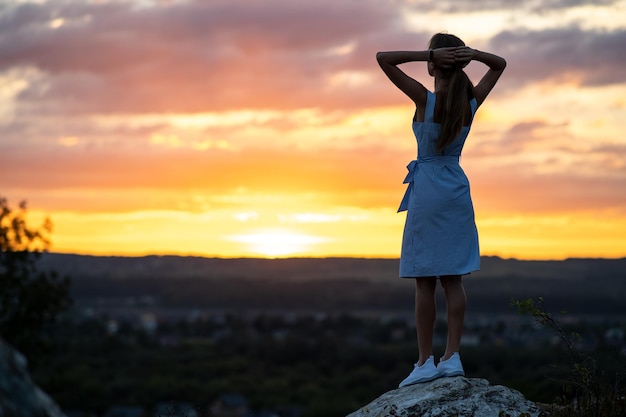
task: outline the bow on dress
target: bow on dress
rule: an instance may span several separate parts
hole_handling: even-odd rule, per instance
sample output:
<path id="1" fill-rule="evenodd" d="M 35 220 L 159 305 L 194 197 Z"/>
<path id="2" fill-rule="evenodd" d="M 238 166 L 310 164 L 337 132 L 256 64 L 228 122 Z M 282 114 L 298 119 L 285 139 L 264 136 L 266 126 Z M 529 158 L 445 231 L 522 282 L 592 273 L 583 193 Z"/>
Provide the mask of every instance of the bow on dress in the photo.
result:
<path id="1" fill-rule="evenodd" d="M 414 177 L 418 169 L 418 160 L 413 160 L 407 165 L 408 173 L 403 181 L 403 185 L 408 183 L 408 185 L 399 207 L 398 212 L 400 212 L 408 210 L 408 207 L 410 196 L 414 187 Z"/>
<path id="2" fill-rule="evenodd" d="M 407 166 L 408 172 L 403 182 L 403 183 L 408 185 L 398 210 L 400 212 L 408 210 L 410 197 L 414 187 L 414 179 L 419 170 L 419 165 L 425 163 L 434 164 L 442 166 L 455 165 L 459 163 L 459 156 L 451 155 L 436 155 L 432 156 L 419 157 L 419 158 L 410 162 Z"/>

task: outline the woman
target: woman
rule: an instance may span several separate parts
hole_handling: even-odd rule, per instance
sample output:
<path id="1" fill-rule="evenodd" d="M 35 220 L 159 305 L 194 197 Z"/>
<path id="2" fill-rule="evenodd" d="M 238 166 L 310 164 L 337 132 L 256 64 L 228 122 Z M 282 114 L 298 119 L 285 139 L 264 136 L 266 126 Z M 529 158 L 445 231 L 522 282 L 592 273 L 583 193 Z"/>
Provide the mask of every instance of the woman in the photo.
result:
<path id="1" fill-rule="evenodd" d="M 415 103 L 416 108 L 413 120 L 413 131 L 418 143 L 418 158 L 408 165 L 409 172 L 404 182 L 409 184 L 398 211 L 408 210 L 403 236 L 400 263 L 400 277 L 416 279 L 415 310 L 419 357 L 410 375 L 400 383 L 400 387 L 432 380 L 442 376 L 463 376 L 464 372 L 459 355 L 466 303 L 462 276 L 478 270 L 480 261 L 478 238 L 468 180 L 459 164 L 459 158 L 476 111 L 496 84 L 506 65 L 506 61 L 499 56 L 467 47 L 462 40 L 453 35 L 440 33 L 433 36 L 428 50 L 381 52 L 377 53 L 377 61 L 390 80 Z M 435 367 L 432 345 L 436 313 L 435 294 L 437 277 L 445 291 L 448 331 L 446 350 Z M 400 70 L 397 65 L 414 61 L 427 61 L 429 75 L 434 76 L 434 93 L 427 90 L 423 85 Z M 463 69 L 472 59 L 486 64 L 489 68 L 477 85 L 473 86 Z"/>

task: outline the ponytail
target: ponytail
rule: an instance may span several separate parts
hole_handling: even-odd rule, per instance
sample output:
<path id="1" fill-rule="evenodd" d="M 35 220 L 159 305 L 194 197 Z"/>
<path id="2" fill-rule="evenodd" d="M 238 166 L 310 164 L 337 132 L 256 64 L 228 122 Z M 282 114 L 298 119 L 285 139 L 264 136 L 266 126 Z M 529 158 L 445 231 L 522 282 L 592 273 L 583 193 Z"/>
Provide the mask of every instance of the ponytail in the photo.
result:
<path id="1" fill-rule="evenodd" d="M 474 97 L 474 89 L 473 85 L 466 74 L 463 70 L 464 65 L 450 68 L 439 68 L 443 77 L 448 79 L 446 90 L 443 94 L 444 96 L 444 109 L 441 121 L 441 128 L 440 135 L 436 143 L 437 151 L 442 152 L 458 135 L 462 129 L 464 121 L 469 120 L 471 112 L 469 100 Z M 465 44 L 461 39 L 454 35 L 442 33 L 436 33 L 431 39 L 429 43 L 429 49 L 464 46 Z"/>
<path id="2" fill-rule="evenodd" d="M 473 85 L 464 71 L 460 68 L 453 68 L 449 74 L 449 80 L 447 88 L 445 92 L 444 107 L 442 118 L 440 135 L 437 141 L 437 151 L 442 152 L 458 135 L 462 129 L 464 121 L 469 119 L 471 112 L 469 102 L 473 95 Z"/>

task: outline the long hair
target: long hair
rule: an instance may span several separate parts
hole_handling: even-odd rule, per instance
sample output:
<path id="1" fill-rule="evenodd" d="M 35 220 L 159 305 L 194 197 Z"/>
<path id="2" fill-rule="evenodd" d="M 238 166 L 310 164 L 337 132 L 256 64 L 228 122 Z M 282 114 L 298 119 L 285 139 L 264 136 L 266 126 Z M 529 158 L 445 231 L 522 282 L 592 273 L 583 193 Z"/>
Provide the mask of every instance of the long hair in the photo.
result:
<path id="1" fill-rule="evenodd" d="M 443 92 L 444 98 L 444 111 L 442 116 L 440 136 L 437 141 L 437 150 L 441 152 L 456 138 L 461 131 L 464 121 L 469 119 L 471 112 L 469 104 L 469 100 L 474 97 L 474 88 L 466 73 L 463 70 L 463 66 L 460 65 L 449 68 L 437 68 L 441 76 L 448 79 L 447 87 Z M 459 38 L 451 34 L 437 33 L 431 39 L 429 45 L 429 49 L 433 49 L 449 47 L 465 46 L 465 43 Z"/>

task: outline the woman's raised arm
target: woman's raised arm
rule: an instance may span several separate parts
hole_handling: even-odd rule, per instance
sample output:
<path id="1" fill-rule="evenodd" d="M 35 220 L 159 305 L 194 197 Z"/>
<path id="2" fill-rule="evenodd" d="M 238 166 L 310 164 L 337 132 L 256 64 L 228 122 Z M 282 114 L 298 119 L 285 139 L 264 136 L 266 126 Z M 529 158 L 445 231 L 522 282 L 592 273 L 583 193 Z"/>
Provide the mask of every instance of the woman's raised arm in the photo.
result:
<path id="1" fill-rule="evenodd" d="M 417 107 L 421 107 L 425 106 L 427 94 L 426 88 L 419 82 L 408 75 L 398 68 L 399 64 L 416 61 L 428 61 L 428 51 L 390 51 L 388 52 L 377 52 L 376 58 L 381 68 L 390 80 L 415 103 Z"/>
<path id="2" fill-rule="evenodd" d="M 425 106 L 427 94 L 426 88 L 418 81 L 410 77 L 396 66 L 407 62 L 424 61 L 430 61 L 437 66 L 444 68 L 452 66 L 456 63 L 455 51 L 457 48 L 451 47 L 449 48 L 440 48 L 431 50 L 417 51 L 400 51 L 378 52 L 376 56 L 378 63 L 383 71 L 394 84 L 410 98 L 413 100 L 417 107 L 421 107 Z"/>
<path id="3" fill-rule="evenodd" d="M 460 62 L 467 61 L 468 63 L 472 60 L 484 63 L 490 68 L 481 79 L 479 83 L 475 86 L 474 93 L 479 107 L 494 87 L 506 67 L 506 60 L 503 58 L 494 54 L 466 47 L 460 47 L 455 50 L 455 59 Z"/>

